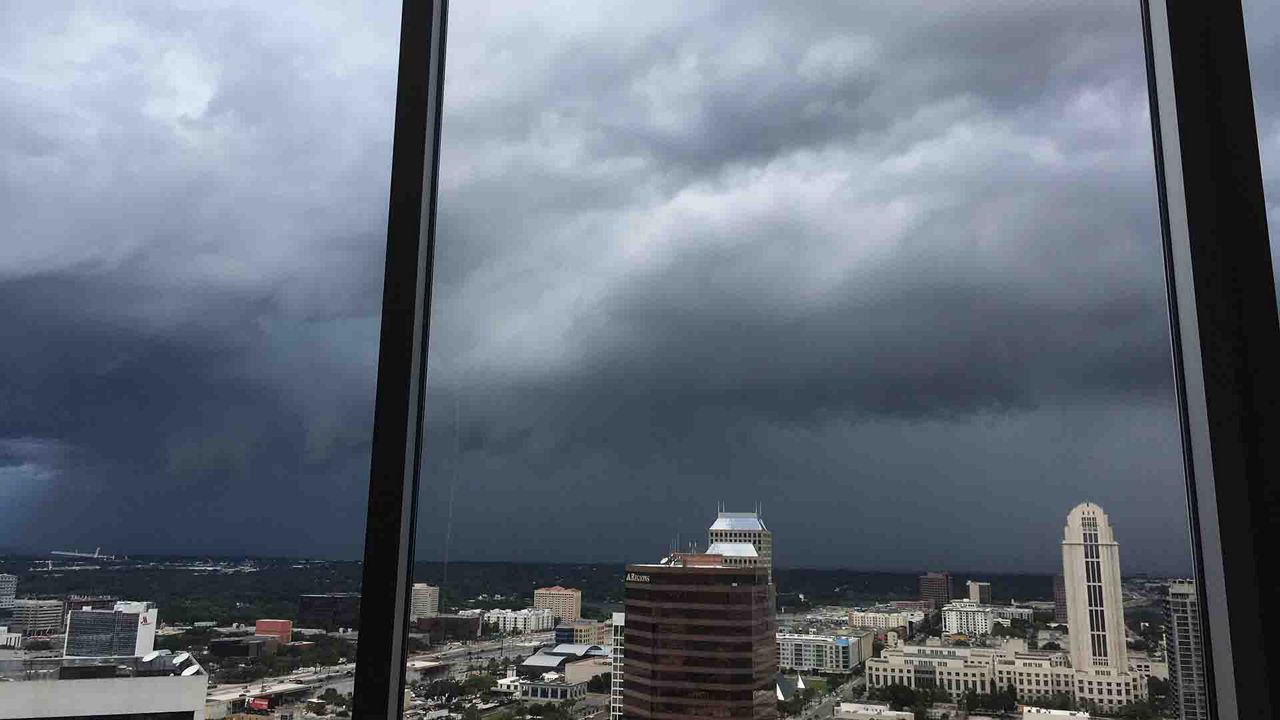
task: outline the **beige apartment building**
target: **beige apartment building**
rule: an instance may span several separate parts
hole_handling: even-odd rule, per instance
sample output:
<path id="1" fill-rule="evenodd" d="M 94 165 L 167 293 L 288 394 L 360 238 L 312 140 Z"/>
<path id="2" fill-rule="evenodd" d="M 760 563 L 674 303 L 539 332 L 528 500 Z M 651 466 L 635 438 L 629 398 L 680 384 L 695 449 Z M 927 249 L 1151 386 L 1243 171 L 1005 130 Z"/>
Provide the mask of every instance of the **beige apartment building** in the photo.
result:
<path id="1" fill-rule="evenodd" d="M 562 621 L 572 621 L 581 618 L 581 590 L 574 588 L 567 588 L 560 586 L 535 589 L 532 603 L 534 608 L 551 610 L 554 617 Z"/>

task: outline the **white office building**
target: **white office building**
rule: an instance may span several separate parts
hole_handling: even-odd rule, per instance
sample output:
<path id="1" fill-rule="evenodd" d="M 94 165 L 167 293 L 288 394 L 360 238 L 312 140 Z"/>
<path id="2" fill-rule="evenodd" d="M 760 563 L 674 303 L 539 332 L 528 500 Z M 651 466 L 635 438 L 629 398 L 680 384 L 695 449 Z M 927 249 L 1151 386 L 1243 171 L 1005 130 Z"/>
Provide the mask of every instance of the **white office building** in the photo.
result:
<path id="1" fill-rule="evenodd" d="M 22 642 L 22 637 L 21 633 L 14 632 L 10 632 L 8 626 L 0 626 L 0 649 L 20 649 Z"/>
<path id="2" fill-rule="evenodd" d="M 868 660 L 866 664 L 867 687 L 884 687 L 896 684 L 916 689 L 927 687 L 938 687 L 956 696 L 968 690 L 980 693 L 989 692 L 994 672 L 994 657 L 999 651 L 987 648 L 901 645 L 895 648 L 885 648 L 879 657 Z"/>
<path id="3" fill-rule="evenodd" d="M 439 615 L 440 591 L 438 587 L 423 583 L 414 583 L 411 592 L 411 622 L 420 618 L 433 617 Z"/>
<path id="4" fill-rule="evenodd" d="M 527 608 L 518 610 L 500 609 L 487 611 L 483 617 L 483 622 L 495 625 L 500 632 L 521 634 L 545 631 L 553 629 L 555 621 L 555 616 L 552 610 L 545 608 Z"/>
<path id="5" fill-rule="evenodd" d="M 1029 607 L 1020 607 L 1012 605 L 995 605 L 988 606 L 991 612 L 993 623 L 999 623 L 1009 625 L 1015 620 L 1031 623 L 1034 618 L 1034 609 Z"/>
<path id="6" fill-rule="evenodd" d="M 717 518 L 708 529 L 708 546 L 724 543 L 749 543 L 754 547 L 757 555 L 756 564 L 769 569 L 771 575 L 773 548 L 772 535 L 763 522 L 759 511 L 742 513 L 726 512 L 722 506 L 718 509 Z"/>
<path id="7" fill-rule="evenodd" d="M 13 610 L 15 601 L 17 585 L 17 577 L 13 575 L 0 573 L 0 611 Z"/>
<path id="8" fill-rule="evenodd" d="M 1070 661 L 1075 671 L 1075 696 L 1078 702 L 1089 702 L 1105 712 L 1147 698 L 1146 679 L 1130 671 L 1125 633 L 1118 546 L 1107 516 L 1099 506 L 1086 502 L 1077 506 L 1069 513 L 1062 543 L 1063 571 L 1068 618 Z"/>
<path id="9" fill-rule="evenodd" d="M 158 611 L 154 604 L 147 602 L 119 601 L 111 610 L 76 608 L 69 609 L 63 653 L 67 657 L 116 657 L 143 656 L 154 649 L 158 617 Z"/>
<path id="10" fill-rule="evenodd" d="M 148 660 L 143 658 L 77 659 L 72 658 L 0 660 L 0 720 L 28 720 L 32 718 L 64 718 L 163 717 L 178 720 L 204 720 L 208 678 L 201 666 L 188 656 L 165 653 Z"/>
<path id="11" fill-rule="evenodd" d="M 1015 687 L 1019 700 L 1029 702 L 1048 700 L 1057 695 L 1074 695 L 1073 688 L 1075 673 L 1065 652 L 1014 651 L 997 653 L 993 658 L 994 680 L 998 688 Z"/>
<path id="12" fill-rule="evenodd" d="M 625 613 L 616 612 L 612 614 L 611 678 L 610 699 L 610 720 L 621 720 L 623 713 L 623 679 L 624 657 L 625 623 Z"/>
<path id="13" fill-rule="evenodd" d="M 985 636 L 990 634 L 993 621 L 992 609 L 988 606 L 968 601 L 962 601 L 949 604 L 942 608 L 943 628 L 946 634 L 963 634 L 971 636 Z"/>
<path id="14" fill-rule="evenodd" d="M 850 674 L 872 656 L 874 632 L 866 632 L 861 634 L 845 636 L 835 636 L 781 633 L 776 634 L 779 669 L 813 673 Z"/>
<path id="15" fill-rule="evenodd" d="M 992 601 L 991 583 L 987 582 L 983 582 L 970 580 L 966 584 L 968 592 L 968 600 L 976 603 L 989 605 Z"/>

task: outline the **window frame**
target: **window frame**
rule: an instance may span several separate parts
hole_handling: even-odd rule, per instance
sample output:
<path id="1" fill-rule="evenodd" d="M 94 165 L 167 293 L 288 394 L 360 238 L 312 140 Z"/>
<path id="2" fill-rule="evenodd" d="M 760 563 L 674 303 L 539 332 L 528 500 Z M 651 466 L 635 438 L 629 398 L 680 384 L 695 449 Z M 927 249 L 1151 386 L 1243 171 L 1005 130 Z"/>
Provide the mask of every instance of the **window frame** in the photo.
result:
<path id="1" fill-rule="evenodd" d="M 1241 2 L 1230 0 L 1210 3 L 1140 0 L 1174 373 L 1181 433 L 1195 578 L 1200 608 L 1210 715 L 1222 719 L 1272 717 L 1280 684 L 1272 684 L 1268 651 L 1280 642 L 1274 622 L 1262 609 L 1277 607 L 1277 557 L 1266 544 L 1280 526 L 1280 347 L 1280 336 Z M 448 6 L 448 0 L 403 0 L 388 228 L 353 717 L 398 718 L 403 714 L 406 652 L 422 443 Z"/>

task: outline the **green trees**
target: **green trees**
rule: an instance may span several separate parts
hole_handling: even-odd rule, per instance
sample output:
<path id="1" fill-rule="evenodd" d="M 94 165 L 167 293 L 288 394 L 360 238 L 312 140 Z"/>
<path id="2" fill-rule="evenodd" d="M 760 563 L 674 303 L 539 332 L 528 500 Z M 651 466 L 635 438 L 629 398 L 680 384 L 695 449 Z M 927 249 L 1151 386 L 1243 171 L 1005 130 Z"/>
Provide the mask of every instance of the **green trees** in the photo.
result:
<path id="1" fill-rule="evenodd" d="M 940 688 L 928 688 L 914 689 L 905 685 L 895 683 L 884 687 L 871 688 L 868 693 L 868 699 L 887 702 L 893 710 L 910 709 L 920 717 L 924 717 L 924 712 L 936 702 L 949 702 L 952 698 L 947 691 Z"/>
<path id="2" fill-rule="evenodd" d="M 479 674 L 467 678 L 461 685 L 461 694 L 466 695 L 476 695 L 487 691 L 493 688 L 496 684 L 496 679 L 492 675 L 484 674 Z"/>
<path id="3" fill-rule="evenodd" d="M 1016 689 L 1011 685 L 1003 690 L 999 690 L 992 693 L 979 693 L 972 691 L 966 691 L 961 697 L 959 701 L 967 711 L 986 710 L 1005 712 L 1013 712 L 1018 706 Z"/>
<path id="4" fill-rule="evenodd" d="M 588 682 L 588 692 L 597 693 L 608 693 L 610 689 L 612 673 L 605 673 L 591 678 Z"/>

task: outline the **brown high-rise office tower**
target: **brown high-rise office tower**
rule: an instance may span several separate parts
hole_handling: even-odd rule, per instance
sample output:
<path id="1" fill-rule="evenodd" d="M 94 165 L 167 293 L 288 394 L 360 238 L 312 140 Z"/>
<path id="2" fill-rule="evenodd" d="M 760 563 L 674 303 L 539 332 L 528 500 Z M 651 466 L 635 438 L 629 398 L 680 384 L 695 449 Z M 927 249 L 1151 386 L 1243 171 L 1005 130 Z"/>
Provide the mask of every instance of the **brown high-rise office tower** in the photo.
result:
<path id="1" fill-rule="evenodd" d="M 951 575 L 947 572 L 929 572 L 919 577 L 920 599 L 933 601 L 935 609 L 940 609 L 951 601 L 952 597 L 951 586 Z"/>
<path id="2" fill-rule="evenodd" d="M 708 717 L 772 720 L 777 717 L 775 678 L 777 666 L 773 591 L 767 567 L 726 565 L 721 555 L 678 553 L 658 564 L 637 564 L 626 566 L 626 594 L 623 719 L 703 720 Z"/>

